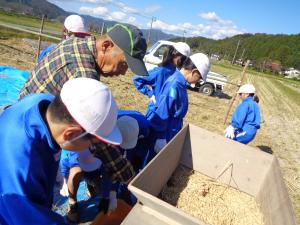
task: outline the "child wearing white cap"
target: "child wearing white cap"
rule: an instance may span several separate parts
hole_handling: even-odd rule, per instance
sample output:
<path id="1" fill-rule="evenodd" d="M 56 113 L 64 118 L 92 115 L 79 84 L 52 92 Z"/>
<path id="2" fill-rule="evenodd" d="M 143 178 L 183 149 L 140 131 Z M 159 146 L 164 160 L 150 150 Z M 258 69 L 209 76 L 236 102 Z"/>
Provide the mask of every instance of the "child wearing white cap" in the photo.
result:
<path id="1" fill-rule="evenodd" d="M 113 210 L 117 207 L 116 190 L 110 181 L 107 173 L 102 166 L 102 161 L 99 159 L 94 157 L 89 148 L 80 152 L 74 152 L 63 150 L 60 162 L 60 169 L 64 179 L 64 184 L 59 193 L 64 196 L 69 196 L 69 210 L 67 214 L 68 220 L 73 223 L 78 223 L 80 220 L 80 213 L 77 204 L 77 192 L 79 187 L 80 181 L 84 180 L 86 181 L 90 196 L 93 197 L 97 192 L 97 190 L 101 190 L 102 200 L 98 210 L 104 210 L 105 212 Z M 120 148 L 125 149 L 123 150 L 134 148 L 137 143 L 139 131 L 139 127 L 137 121 L 131 117 L 125 116 L 117 119 L 117 126 L 119 129 L 122 137 L 122 141 L 120 144 Z M 101 175 L 102 179 L 99 179 Z"/>
<path id="2" fill-rule="evenodd" d="M 63 150 L 61 161 L 61 171 L 67 182 L 61 190 L 62 195 L 68 195 L 68 189 L 70 193 L 69 202 L 70 208 L 67 214 L 68 220 L 72 222 L 80 222 L 80 213 L 77 206 L 73 206 L 76 202 L 76 196 L 80 180 L 85 179 L 88 184 L 88 190 L 94 192 L 93 187 L 101 190 L 102 199 L 99 205 L 99 211 L 103 211 L 106 213 L 111 210 L 114 210 L 117 206 L 117 196 L 118 188 L 120 184 L 111 182 L 105 169 L 103 168 L 101 160 L 93 156 L 89 149 L 79 152 L 70 152 Z M 147 152 L 146 144 L 142 141 L 149 135 L 148 122 L 145 116 L 139 112 L 130 110 L 119 110 L 117 124 L 122 136 L 122 142 L 119 147 L 123 153 L 123 157 L 128 159 L 132 163 L 135 170 L 137 173 L 144 165 L 144 158 Z M 122 191 L 122 197 L 124 192 L 128 192 L 126 184 L 121 185 Z M 73 170 L 77 171 L 76 176 L 73 176 Z M 67 179 L 70 170 L 71 176 Z M 99 188 L 100 182 L 101 184 L 101 188 Z M 100 180 L 100 174 L 102 178 Z"/>
<path id="3" fill-rule="evenodd" d="M 155 105 L 155 108 L 147 117 L 151 131 L 150 137 L 153 139 L 151 143 L 154 143 L 152 155 L 149 160 L 165 146 L 179 131 L 183 125 L 183 120 L 188 110 L 188 102 L 187 85 L 190 84 L 197 83 L 201 79 L 206 80 L 207 74 L 210 68 L 210 63 L 208 57 L 202 53 L 196 53 L 186 60 L 180 70 L 176 69 L 175 73 L 166 80 L 163 86 Z"/>
<path id="4" fill-rule="evenodd" d="M 248 144 L 250 142 L 255 138 L 257 131 L 260 127 L 260 123 L 261 119 L 260 116 L 260 112 L 258 104 L 258 98 L 255 94 L 256 91 L 254 86 L 251 84 L 244 84 L 239 88 L 238 93 L 242 102 L 238 106 L 234 112 L 232 116 L 231 126 L 230 124 L 224 131 L 226 137 L 237 141 L 244 144 Z"/>
<path id="5" fill-rule="evenodd" d="M 153 109 L 159 94 L 165 81 L 176 71 L 176 67 L 180 69 L 183 63 L 190 54 L 190 49 L 189 45 L 183 42 L 177 42 L 167 48 L 167 49 L 164 53 L 162 62 L 156 67 L 148 72 L 150 76 L 143 77 L 138 74 L 133 78 L 133 82 L 139 92 L 149 97 L 150 100 L 148 106 L 147 110 L 146 115 L 150 114 Z"/>
<path id="6" fill-rule="evenodd" d="M 94 144 L 107 142 L 118 146 L 122 141 L 122 137 L 116 124 L 117 118 L 117 106 L 110 90 L 100 82 L 90 78 L 78 78 L 66 82 L 58 96 L 54 97 L 48 94 L 33 94 L 6 109 L 0 116 L 0 146 L 2 153 L 0 160 L 0 219 L 5 224 L 31 224 L 65 224 L 64 219 L 51 210 L 53 195 L 53 189 L 59 161 L 61 148 L 77 151 L 85 149 Z"/>

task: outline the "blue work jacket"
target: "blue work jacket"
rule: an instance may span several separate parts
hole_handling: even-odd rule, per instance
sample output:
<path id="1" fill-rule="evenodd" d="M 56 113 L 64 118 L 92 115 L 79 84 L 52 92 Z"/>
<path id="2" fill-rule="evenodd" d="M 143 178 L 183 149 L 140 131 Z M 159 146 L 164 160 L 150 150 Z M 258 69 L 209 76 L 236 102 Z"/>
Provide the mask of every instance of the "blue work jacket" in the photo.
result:
<path id="1" fill-rule="evenodd" d="M 53 99 L 53 96 L 46 94 L 34 94 L 26 97 L 20 101 L 6 109 L 0 116 L 0 147 L 1 151 L 0 164 L 0 224 L 64 224 L 64 218 L 51 210 L 53 198 L 53 189 L 57 172 L 60 154 L 60 148 L 57 144 L 53 142 L 51 135 L 43 118 L 41 112 L 43 108 L 47 107 Z"/>
<path id="2" fill-rule="evenodd" d="M 156 101 L 155 107 L 152 113 L 147 116 L 148 121 L 150 126 L 152 130 L 152 135 L 156 135 L 156 138 L 162 139 L 166 139 L 167 142 L 173 138 L 183 126 L 183 120 L 188 110 L 188 104 L 187 83 L 186 79 L 180 71 L 176 69 L 175 73 L 167 79 L 160 92 Z"/>
<path id="3" fill-rule="evenodd" d="M 150 76 L 134 76 L 133 81 L 134 84 L 138 91 L 147 96 L 150 98 L 153 94 L 157 100 L 157 98 L 166 80 L 176 71 L 176 67 L 172 64 L 170 64 L 166 66 L 160 66 L 156 67 L 148 72 Z M 154 104 L 153 102 L 149 102 L 148 107 L 146 114 L 147 115 L 154 108 Z"/>

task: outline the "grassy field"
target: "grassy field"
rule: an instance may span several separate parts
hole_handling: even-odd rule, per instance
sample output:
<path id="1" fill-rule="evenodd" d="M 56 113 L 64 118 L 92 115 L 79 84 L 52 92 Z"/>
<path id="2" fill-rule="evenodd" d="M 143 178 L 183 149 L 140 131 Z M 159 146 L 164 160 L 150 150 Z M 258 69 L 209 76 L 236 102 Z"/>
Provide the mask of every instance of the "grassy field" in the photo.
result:
<path id="1" fill-rule="evenodd" d="M 257 93 L 260 98 L 260 107 L 262 115 L 262 122 L 261 127 L 255 139 L 250 145 L 260 150 L 268 152 L 275 155 L 279 160 L 285 182 L 291 198 L 297 216 L 297 220 L 300 225 L 300 116 L 300 83 L 272 75 L 255 71 L 247 70 L 245 82 L 251 82 L 257 87 Z M 208 97 L 189 90 L 189 110 L 184 123 L 191 123 L 221 135 L 228 124 L 223 125 L 225 114 L 231 101 L 229 97 L 234 95 L 237 89 L 235 85 L 228 84 L 225 87 L 223 95 Z M 35 64 L 35 51 L 30 42 L 23 39 L 0 39 L 0 65 L 8 65 L 25 70 L 32 70 Z M 124 109 L 133 109 L 143 112 L 146 110 L 148 99 L 136 91 L 131 81 L 132 75 L 130 72 L 124 76 L 109 78 L 102 78 L 102 81 L 111 88 L 119 106 Z M 233 83 L 239 83 L 242 69 L 240 66 L 235 66 L 222 62 L 218 62 L 212 64 L 212 71 L 226 75 L 229 81 Z M 27 25 L 31 23 L 39 26 L 39 22 L 33 18 L 27 18 L 26 21 L 21 22 Z M 240 102 L 236 100 L 231 113 Z M 12 16 L 10 21 L 15 20 L 17 23 L 17 17 Z M 0 13 L 0 22 L 5 15 Z M 56 23 L 51 26 L 59 28 Z M 0 37 L 3 30 L 0 26 Z M 20 20 L 26 19 L 20 16 Z"/>
<path id="2" fill-rule="evenodd" d="M 30 27 L 36 28 L 40 28 L 41 22 L 41 18 L 25 15 L 16 14 L 12 13 L 4 12 L 5 11 L 0 11 L 0 21 L 4 23 L 8 23 L 13 24 Z M 62 23 L 46 20 L 45 19 L 44 25 L 44 29 L 47 29 L 59 32 L 61 32 L 63 28 L 63 24 Z"/>

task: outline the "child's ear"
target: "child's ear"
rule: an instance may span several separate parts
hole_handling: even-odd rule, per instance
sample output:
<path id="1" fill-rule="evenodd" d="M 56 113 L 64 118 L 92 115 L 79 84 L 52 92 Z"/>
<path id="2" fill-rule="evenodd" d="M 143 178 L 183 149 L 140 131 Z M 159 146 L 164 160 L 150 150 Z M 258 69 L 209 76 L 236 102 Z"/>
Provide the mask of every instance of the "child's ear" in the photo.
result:
<path id="1" fill-rule="evenodd" d="M 63 140 L 66 141 L 72 140 L 74 138 L 78 137 L 83 131 L 81 127 L 77 126 L 69 126 L 63 131 L 62 136 Z"/>

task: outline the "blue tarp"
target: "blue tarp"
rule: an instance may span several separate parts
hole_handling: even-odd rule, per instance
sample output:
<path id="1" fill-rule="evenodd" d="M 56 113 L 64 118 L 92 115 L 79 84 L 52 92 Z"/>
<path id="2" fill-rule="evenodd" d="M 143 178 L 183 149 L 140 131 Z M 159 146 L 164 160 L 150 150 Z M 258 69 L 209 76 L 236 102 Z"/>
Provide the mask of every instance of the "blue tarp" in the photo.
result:
<path id="1" fill-rule="evenodd" d="M 87 189 L 86 184 L 83 180 L 80 184 L 77 194 L 77 199 L 79 208 L 80 216 L 80 225 L 87 225 L 91 223 L 97 215 L 98 211 L 98 205 L 102 198 L 98 195 L 90 199 L 87 195 Z M 54 191 L 54 197 L 53 210 L 63 216 L 66 216 L 68 209 L 68 198 L 66 197 L 61 196 L 59 192 L 60 188 L 61 187 L 55 186 Z"/>
<path id="2" fill-rule="evenodd" d="M 19 96 L 19 93 L 30 74 L 30 72 L 28 71 L 19 70 L 12 67 L 6 66 L 1 66 L 0 64 L 0 106 L 11 104 L 17 101 Z"/>

